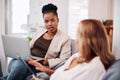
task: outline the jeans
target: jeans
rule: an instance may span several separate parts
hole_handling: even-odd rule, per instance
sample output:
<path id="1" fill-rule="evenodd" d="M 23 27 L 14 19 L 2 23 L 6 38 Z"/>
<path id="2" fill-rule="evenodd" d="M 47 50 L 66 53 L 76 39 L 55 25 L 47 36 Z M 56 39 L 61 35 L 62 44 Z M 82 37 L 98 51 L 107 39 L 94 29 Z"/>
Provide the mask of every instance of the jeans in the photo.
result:
<path id="1" fill-rule="evenodd" d="M 9 64 L 8 69 L 9 74 L 6 76 L 5 75 L 5 80 L 22 80 L 26 80 L 27 77 L 32 74 L 27 68 L 20 60 L 16 59 L 12 59 Z M 41 72 L 36 70 L 35 71 L 35 67 L 28 64 L 28 65 L 34 73 L 36 73 Z M 43 79 L 48 80 L 49 78 L 49 76 L 45 73 L 46 74 L 42 73 L 41 75 Z M 6 78 L 7 78 L 8 79 L 6 79 Z"/>
<path id="2" fill-rule="evenodd" d="M 31 75 L 32 74 L 20 60 L 16 59 L 12 59 L 9 64 L 8 69 L 9 75 L 8 73 L 7 80 L 32 80 L 32 78 L 28 75 Z M 32 70 L 33 71 L 35 72 L 33 73 L 38 73 L 37 76 L 39 78 L 41 78 L 45 80 L 49 80 L 49 75 L 47 73 L 35 70 L 35 67 L 34 67 L 30 65 L 29 66 Z M 59 64 L 53 68 L 51 69 L 55 70 L 64 64 L 64 62 L 63 62 Z"/>
<path id="3" fill-rule="evenodd" d="M 9 75 L 8 73 L 7 80 L 24 80 L 27 70 L 27 68 L 25 66 L 20 60 L 16 59 L 12 59 L 9 64 L 8 69 Z"/>
<path id="4" fill-rule="evenodd" d="M 38 72 L 40 73 L 37 73 L 36 77 L 41 79 L 44 80 L 49 80 L 49 76 L 50 77 L 47 73 L 43 72 Z M 32 77 L 32 75 L 30 75 L 25 79 L 28 80 L 34 80 Z"/>

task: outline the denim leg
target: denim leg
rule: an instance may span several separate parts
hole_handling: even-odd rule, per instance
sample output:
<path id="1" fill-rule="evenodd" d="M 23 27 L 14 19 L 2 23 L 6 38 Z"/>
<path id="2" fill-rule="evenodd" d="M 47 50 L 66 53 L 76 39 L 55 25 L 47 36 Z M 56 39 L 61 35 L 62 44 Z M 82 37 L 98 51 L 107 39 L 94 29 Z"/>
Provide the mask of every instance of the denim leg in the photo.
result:
<path id="1" fill-rule="evenodd" d="M 50 77 L 47 73 L 43 72 L 39 72 L 41 73 L 37 73 L 37 77 L 44 80 L 49 80 Z"/>
<path id="2" fill-rule="evenodd" d="M 43 72 L 38 72 L 40 73 L 37 73 L 36 77 L 43 80 L 49 80 L 49 75 L 47 73 Z M 28 80 L 34 80 L 32 77 L 32 75 L 30 75 L 25 79 Z"/>
<path id="3" fill-rule="evenodd" d="M 27 71 L 27 68 L 25 66 L 20 60 L 16 59 L 12 59 L 8 67 L 8 71 L 9 73 L 7 79 L 8 80 L 24 80 L 24 77 Z"/>

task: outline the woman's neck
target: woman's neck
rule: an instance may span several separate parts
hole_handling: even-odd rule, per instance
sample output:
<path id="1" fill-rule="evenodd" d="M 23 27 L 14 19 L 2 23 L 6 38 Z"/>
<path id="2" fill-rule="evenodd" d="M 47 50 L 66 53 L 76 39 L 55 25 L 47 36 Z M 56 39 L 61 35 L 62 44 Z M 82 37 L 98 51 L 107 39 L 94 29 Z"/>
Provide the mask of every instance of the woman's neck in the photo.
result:
<path id="1" fill-rule="evenodd" d="M 50 36 L 53 36 L 57 33 L 55 32 L 53 33 L 49 32 L 45 32 Z"/>
<path id="2" fill-rule="evenodd" d="M 53 38 L 55 35 L 57 31 L 53 33 L 51 32 L 47 32 L 42 36 L 46 39 L 53 39 Z"/>

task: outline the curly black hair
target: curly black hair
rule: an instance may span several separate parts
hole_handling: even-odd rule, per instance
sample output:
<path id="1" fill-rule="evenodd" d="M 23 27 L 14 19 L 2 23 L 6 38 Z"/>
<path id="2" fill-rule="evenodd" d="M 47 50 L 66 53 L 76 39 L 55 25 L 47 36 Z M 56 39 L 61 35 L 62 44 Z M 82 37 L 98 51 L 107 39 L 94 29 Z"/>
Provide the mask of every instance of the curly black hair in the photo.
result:
<path id="1" fill-rule="evenodd" d="M 58 16 L 57 11 L 57 6 L 51 3 L 48 4 L 43 6 L 42 11 L 44 17 L 44 14 L 51 12 L 52 12 L 57 16 Z"/>

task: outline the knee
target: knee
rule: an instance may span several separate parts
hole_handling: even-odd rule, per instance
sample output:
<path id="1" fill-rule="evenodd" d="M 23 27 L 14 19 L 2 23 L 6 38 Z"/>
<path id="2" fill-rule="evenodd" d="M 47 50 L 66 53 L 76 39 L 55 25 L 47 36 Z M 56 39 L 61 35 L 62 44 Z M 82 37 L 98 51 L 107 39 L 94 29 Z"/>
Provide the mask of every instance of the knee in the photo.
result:
<path id="1" fill-rule="evenodd" d="M 50 78 L 48 74 L 44 72 L 41 72 L 37 74 L 37 77 L 44 80 L 49 80 L 49 78 Z"/>
<path id="2" fill-rule="evenodd" d="M 8 70 L 9 72 L 14 71 L 22 73 L 23 72 L 27 71 L 27 69 L 23 63 L 19 60 L 12 60 L 9 65 L 8 68 Z"/>

